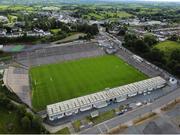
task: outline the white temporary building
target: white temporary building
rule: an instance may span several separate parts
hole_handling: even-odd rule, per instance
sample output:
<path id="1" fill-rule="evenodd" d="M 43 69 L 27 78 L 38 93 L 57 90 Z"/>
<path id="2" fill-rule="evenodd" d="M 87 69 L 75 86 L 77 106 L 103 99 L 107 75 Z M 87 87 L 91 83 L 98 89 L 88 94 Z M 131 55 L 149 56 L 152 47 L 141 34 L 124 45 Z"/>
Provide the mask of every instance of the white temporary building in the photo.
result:
<path id="1" fill-rule="evenodd" d="M 49 105 L 47 105 L 47 113 L 50 120 L 60 119 L 60 118 L 74 114 L 78 113 L 80 111 L 85 111 L 89 110 L 93 108 L 101 108 L 107 106 L 110 101 L 117 102 L 121 102 L 125 100 L 129 97 L 132 97 L 138 95 L 136 94 L 141 94 L 145 92 L 154 90 L 161 87 L 165 86 L 166 82 L 164 79 L 158 76 L 159 77 L 156 77 L 133 83 L 126 85 L 110 89 L 99 92 L 84 96 L 68 100 L 53 104 Z"/>

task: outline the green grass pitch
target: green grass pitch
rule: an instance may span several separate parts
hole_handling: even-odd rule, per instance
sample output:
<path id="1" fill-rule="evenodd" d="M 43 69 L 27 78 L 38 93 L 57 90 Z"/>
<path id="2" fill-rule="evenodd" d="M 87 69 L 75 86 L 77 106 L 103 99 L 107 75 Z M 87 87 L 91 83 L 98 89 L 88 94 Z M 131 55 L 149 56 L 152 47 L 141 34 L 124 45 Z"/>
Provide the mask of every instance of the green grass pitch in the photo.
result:
<path id="1" fill-rule="evenodd" d="M 85 58 L 77 60 L 67 61 L 59 63 L 39 66 L 38 67 L 34 67 L 30 69 L 30 74 L 32 90 L 32 103 L 33 107 L 37 110 L 45 109 L 46 105 L 62 101 L 81 96 L 97 92 L 105 89 L 106 88 L 111 88 L 142 80 L 147 78 L 147 76 L 140 72 L 117 57 L 115 56 L 106 55 L 102 56 L 88 58 Z"/>

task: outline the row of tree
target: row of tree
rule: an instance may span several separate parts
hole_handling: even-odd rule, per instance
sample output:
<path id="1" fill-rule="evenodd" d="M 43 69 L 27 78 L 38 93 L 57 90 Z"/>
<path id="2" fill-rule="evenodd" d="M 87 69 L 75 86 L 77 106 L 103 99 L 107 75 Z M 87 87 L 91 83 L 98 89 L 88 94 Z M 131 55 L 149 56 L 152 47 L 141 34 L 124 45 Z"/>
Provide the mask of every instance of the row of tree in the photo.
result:
<path id="1" fill-rule="evenodd" d="M 152 35 L 147 35 L 142 39 L 138 38 L 137 36 L 133 34 L 128 34 L 127 32 L 124 37 L 124 43 L 123 45 L 132 51 L 145 58 L 156 65 L 167 70 L 168 71 L 179 77 L 180 77 L 180 50 L 174 50 L 171 54 L 170 58 L 167 59 L 165 56 L 164 52 L 154 47 L 153 47 L 157 42 L 156 38 Z"/>

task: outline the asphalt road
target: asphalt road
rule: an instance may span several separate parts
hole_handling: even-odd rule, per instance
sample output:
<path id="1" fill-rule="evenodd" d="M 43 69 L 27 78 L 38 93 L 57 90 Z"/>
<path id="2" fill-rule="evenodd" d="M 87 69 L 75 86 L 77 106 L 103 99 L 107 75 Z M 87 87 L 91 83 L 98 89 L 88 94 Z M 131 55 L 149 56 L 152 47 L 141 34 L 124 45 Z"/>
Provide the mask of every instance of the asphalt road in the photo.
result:
<path id="1" fill-rule="evenodd" d="M 118 116 L 109 120 L 99 124 L 95 126 L 79 133 L 83 134 L 98 134 L 107 133 L 108 129 L 110 129 L 119 125 L 123 123 L 125 123 L 138 117 L 145 114 L 146 113 L 150 112 L 158 108 L 159 108 L 164 105 L 175 99 L 180 97 L 180 88 L 177 89 L 170 93 L 165 96 L 163 96 L 160 98 L 156 100 L 151 104 L 149 105 L 143 106 L 134 110 L 124 114 L 125 115 Z M 104 129 L 106 126 L 106 130 Z"/>

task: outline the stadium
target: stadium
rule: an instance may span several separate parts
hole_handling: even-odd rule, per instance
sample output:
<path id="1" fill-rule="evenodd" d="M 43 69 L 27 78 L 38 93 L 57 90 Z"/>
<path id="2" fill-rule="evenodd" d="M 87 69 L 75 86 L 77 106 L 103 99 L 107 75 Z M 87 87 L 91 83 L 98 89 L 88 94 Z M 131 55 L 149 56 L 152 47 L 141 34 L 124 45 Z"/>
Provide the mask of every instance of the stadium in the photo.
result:
<path id="1" fill-rule="evenodd" d="M 165 85 L 166 81 L 160 77 L 149 78 L 149 77 L 135 68 L 128 64 L 119 57 L 115 55 L 106 55 L 103 49 L 99 48 L 97 42 L 84 42 L 86 43 L 81 43 L 58 46 L 45 47 L 31 51 L 18 54 L 14 57 L 14 62 L 5 71 L 3 80 L 5 84 L 10 90 L 18 95 L 22 101 L 32 108 L 36 111 L 46 110 L 49 118 L 51 120 L 59 119 L 63 117 L 78 113 L 79 112 L 89 110 L 92 108 L 99 108 L 107 106 L 111 102 L 120 102 L 128 98 L 147 91 L 151 91 L 162 87 Z"/>

